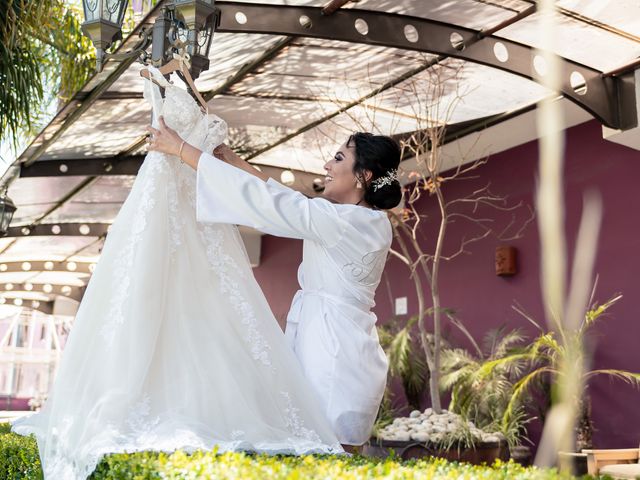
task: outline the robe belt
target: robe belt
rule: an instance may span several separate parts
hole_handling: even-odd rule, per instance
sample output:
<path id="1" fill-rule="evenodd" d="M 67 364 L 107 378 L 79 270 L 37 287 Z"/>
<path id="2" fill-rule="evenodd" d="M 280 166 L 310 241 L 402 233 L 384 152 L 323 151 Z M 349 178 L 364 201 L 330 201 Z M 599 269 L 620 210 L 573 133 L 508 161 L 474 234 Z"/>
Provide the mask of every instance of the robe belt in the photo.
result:
<path id="1" fill-rule="evenodd" d="M 296 292 L 292 302 L 292 307 L 287 318 L 287 323 L 299 323 L 300 321 L 303 299 L 304 296 L 314 296 L 319 297 L 338 307 L 350 307 L 350 311 L 357 310 L 359 315 L 349 315 L 349 312 L 345 312 L 351 319 L 367 331 L 371 328 L 372 324 L 370 309 L 373 306 L 361 302 L 353 298 L 345 297 L 316 290 L 302 289 Z"/>

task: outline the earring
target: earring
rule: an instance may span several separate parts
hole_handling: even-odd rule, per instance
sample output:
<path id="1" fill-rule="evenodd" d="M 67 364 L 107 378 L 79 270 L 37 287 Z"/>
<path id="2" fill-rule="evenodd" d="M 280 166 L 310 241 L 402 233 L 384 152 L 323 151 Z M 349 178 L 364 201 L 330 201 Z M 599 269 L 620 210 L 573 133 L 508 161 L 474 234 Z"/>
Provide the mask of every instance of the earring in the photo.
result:
<path id="1" fill-rule="evenodd" d="M 358 189 L 362 189 L 362 184 L 360 180 L 361 179 L 356 179 L 356 188 Z"/>

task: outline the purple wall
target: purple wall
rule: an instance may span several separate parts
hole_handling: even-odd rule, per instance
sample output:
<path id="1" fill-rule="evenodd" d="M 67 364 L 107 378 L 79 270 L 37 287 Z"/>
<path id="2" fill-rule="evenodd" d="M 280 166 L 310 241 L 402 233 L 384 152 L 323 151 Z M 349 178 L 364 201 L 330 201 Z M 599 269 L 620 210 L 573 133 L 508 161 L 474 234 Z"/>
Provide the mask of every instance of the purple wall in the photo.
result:
<path id="1" fill-rule="evenodd" d="M 297 269 L 302 259 L 302 241 L 266 235 L 262 237 L 260 266 L 253 269 L 255 276 L 268 300 L 275 317 L 283 330 L 286 324 L 286 319 L 293 296 L 299 288 L 297 280 Z"/>
<path id="2" fill-rule="evenodd" d="M 635 184 L 640 178 L 640 152 L 602 140 L 601 127 L 594 121 L 567 130 L 566 169 L 567 234 L 571 253 L 582 207 L 582 196 L 586 190 L 596 190 L 603 197 L 604 215 L 596 267 L 599 280 L 596 300 L 604 301 L 619 292 L 625 296 L 593 330 L 596 343 L 593 361 L 595 368 L 615 368 L 640 371 L 640 327 L 638 321 L 640 285 L 636 277 L 640 269 L 640 258 L 637 247 L 640 230 L 640 201 L 635 194 Z M 521 239 L 505 242 L 518 248 L 518 274 L 511 278 L 496 277 L 494 267 L 495 247 L 502 243 L 493 235 L 469 246 L 468 253 L 443 264 L 441 272 L 441 294 L 443 306 L 452 308 L 477 340 L 489 330 L 505 324 L 510 328 L 520 327 L 532 336 L 536 334 L 532 326 L 511 308 L 515 301 L 540 322 L 544 321 L 540 291 L 538 233 L 534 222 L 527 227 Z M 524 206 L 515 211 L 517 225 L 522 225 L 529 215 L 526 205 L 533 205 L 538 153 L 535 141 L 494 156 L 474 173 L 481 178 L 445 185 L 444 194 L 449 199 L 465 196 L 478 187 L 490 183 L 493 194 L 508 196 L 511 206 L 523 201 Z M 590 388 L 593 404 L 594 442 L 597 447 L 634 447 L 640 442 L 640 392 L 621 382 L 602 378 L 592 382 Z M 301 244 L 297 241 L 263 237 L 262 265 L 254 271 L 279 321 L 283 321 L 291 299 L 296 290 L 295 273 L 301 257 Z M 376 311 L 381 323 L 392 316 L 391 298 L 408 296 L 410 315 L 416 311 L 416 297 L 405 266 L 395 259 L 390 259 L 378 293 Z M 458 221 L 449 227 L 445 253 L 455 251 L 462 237 L 473 235 L 474 226 L 464 221 Z M 510 223 L 513 213 L 488 210 L 480 214 L 492 219 L 494 230 L 499 231 Z M 447 325 L 446 334 L 452 343 L 465 345 L 464 337 Z M 435 203 L 425 196 L 420 206 L 420 212 L 430 217 Z M 431 228 L 427 227 L 424 241 L 427 246 L 432 239 Z M 533 427 L 532 436 L 536 440 L 538 429 Z"/>

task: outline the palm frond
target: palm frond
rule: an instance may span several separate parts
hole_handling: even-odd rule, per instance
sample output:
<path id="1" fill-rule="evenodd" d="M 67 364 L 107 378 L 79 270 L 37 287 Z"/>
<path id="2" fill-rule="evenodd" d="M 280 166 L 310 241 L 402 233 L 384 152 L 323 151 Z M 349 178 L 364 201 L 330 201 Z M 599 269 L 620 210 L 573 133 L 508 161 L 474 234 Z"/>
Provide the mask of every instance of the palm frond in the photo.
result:
<path id="1" fill-rule="evenodd" d="M 619 294 L 602 304 L 595 304 L 586 312 L 585 319 L 585 327 L 588 327 L 597 321 L 609 308 L 615 304 L 623 297 Z"/>
<path id="2" fill-rule="evenodd" d="M 47 111 L 52 102 L 68 98 L 83 85 L 94 68 L 93 48 L 90 40 L 81 33 L 79 14 L 63 0 L 51 0 L 43 2 L 36 2 L 25 0 L 0 0 L 0 83 L 6 87 L 0 90 L 0 125 L 1 139 L 10 141 L 16 150 L 20 143 L 38 131 L 46 121 Z"/>
<path id="3" fill-rule="evenodd" d="M 491 353 L 491 357 L 495 358 L 499 358 L 505 356 L 509 350 L 519 346 L 526 338 L 520 329 L 514 329 L 504 335 L 495 345 Z"/>
<path id="4" fill-rule="evenodd" d="M 394 336 L 389 346 L 387 354 L 389 359 L 389 367 L 391 374 L 400 376 L 405 372 L 411 348 L 411 336 L 410 332 L 407 328 L 403 328 Z"/>
<path id="5" fill-rule="evenodd" d="M 537 352 L 526 349 L 511 354 L 504 357 L 488 361 L 482 364 L 478 370 L 476 376 L 481 380 L 493 375 L 497 370 L 506 370 L 516 362 L 531 362 L 539 358 L 536 354 Z"/>
<path id="6" fill-rule="evenodd" d="M 621 380 L 638 388 L 640 388 L 640 373 L 635 373 L 622 370 L 612 369 L 596 369 L 588 372 L 585 376 L 587 379 L 594 376 L 599 375 L 605 375 L 613 377 Z"/>
<path id="7" fill-rule="evenodd" d="M 504 413 L 503 420 L 503 426 L 507 426 L 513 419 L 513 416 L 517 414 L 517 410 L 522 404 L 524 395 L 537 379 L 544 374 L 550 373 L 550 374 L 558 372 L 551 367 L 542 367 L 528 373 L 517 382 L 514 385 L 511 397 Z"/>

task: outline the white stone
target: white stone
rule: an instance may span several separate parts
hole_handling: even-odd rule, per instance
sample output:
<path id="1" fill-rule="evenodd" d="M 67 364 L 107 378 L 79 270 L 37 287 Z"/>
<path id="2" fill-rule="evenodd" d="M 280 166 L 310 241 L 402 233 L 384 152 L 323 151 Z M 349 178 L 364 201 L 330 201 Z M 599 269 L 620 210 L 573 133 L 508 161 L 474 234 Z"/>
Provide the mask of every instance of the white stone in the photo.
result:
<path id="1" fill-rule="evenodd" d="M 411 439 L 415 441 L 422 442 L 427 442 L 429 439 L 429 435 L 425 433 L 416 433 L 411 436 Z"/>
<path id="2" fill-rule="evenodd" d="M 411 412 L 409 416 L 411 417 L 409 418 L 415 418 L 420 416 L 421 412 L 419 410 L 415 410 Z"/>

